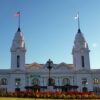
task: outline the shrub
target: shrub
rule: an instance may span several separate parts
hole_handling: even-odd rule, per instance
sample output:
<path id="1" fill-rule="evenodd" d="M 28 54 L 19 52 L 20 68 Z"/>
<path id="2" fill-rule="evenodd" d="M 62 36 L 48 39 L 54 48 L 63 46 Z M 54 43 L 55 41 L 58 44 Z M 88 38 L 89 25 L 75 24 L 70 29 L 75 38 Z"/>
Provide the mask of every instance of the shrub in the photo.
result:
<path id="1" fill-rule="evenodd" d="M 89 93 L 83 92 L 73 91 L 75 92 L 62 92 L 62 93 L 58 91 L 59 92 L 39 92 L 38 90 L 35 92 L 31 91 L 27 91 L 15 92 L 1 93 L 0 94 L 1 97 L 21 97 L 25 98 L 23 97 L 32 98 L 47 98 L 62 99 L 100 99 L 100 95 L 97 95 L 90 92 Z"/>

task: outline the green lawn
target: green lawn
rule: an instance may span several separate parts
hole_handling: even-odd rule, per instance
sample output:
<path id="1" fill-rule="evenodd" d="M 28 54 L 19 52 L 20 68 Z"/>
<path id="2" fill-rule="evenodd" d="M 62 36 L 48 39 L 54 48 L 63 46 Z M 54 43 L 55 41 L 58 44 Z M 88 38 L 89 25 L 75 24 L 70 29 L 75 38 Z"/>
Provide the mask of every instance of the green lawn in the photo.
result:
<path id="1" fill-rule="evenodd" d="M 7 97 L 3 98 L 5 97 L 0 97 L 0 100 L 59 100 L 57 99 L 41 99 L 29 98 L 13 98 Z M 61 100 L 65 100 L 63 99 L 58 99 Z M 71 99 L 70 98 L 70 100 L 71 100 Z"/>
<path id="2" fill-rule="evenodd" d="M 29 98 L 16 98 L 4 97 L 0 97 L 0 100 L 79 100 L 79 99 L 41 99 Z M 100 99 L 91 99 L 91 100 L 95 100 L 100 100 Z M 90 100 L 89 98 L 85 100 Z M 83 100 L 81 98 L 80 100 Z"/>

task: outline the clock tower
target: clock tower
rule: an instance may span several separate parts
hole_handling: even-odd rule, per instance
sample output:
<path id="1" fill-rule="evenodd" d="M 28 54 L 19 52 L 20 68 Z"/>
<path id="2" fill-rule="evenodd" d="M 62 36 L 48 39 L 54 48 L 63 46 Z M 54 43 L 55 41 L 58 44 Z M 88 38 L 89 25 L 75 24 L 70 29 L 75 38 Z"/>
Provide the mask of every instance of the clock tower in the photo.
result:
<path id="1" fill-rule="evenodd" d="M 19 69 L 24 70 L 25 68 L 25 56 L 26 52 L 25 43 L 24 37 L 19 27 L 17 31 L 15 34 L 14 41 L 13 39 L 11 50 L 11 69 Z"/>
<path id="2" fill-rule="evenodd" d="M 78 29 L 78 31 L 76 35 L 73 48 L 72 52 L 73 56 L 73 63 L 76 70 L 80 70 L 83 69 L 81 70 L 85 69 L 90 70 L 90 64 L 89 55 L 90 49 L 89 51 L 88 45 L 80 29 Z"/>

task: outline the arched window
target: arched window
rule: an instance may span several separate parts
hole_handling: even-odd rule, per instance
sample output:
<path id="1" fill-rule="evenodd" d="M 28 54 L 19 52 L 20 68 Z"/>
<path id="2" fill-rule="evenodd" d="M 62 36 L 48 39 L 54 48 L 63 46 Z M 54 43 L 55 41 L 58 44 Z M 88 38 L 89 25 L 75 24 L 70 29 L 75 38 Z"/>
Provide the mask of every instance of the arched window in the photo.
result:
<path id="1" fill-rule="evenodd" d="M 84 56 L 81 56 L 82 66 L 83 67 L 85 67 L 84 60 Z"/>
<path id="2" fill-rule="evenodd" d="M 17 66 L 19 69 L 20 65 L 20 56 L 18 54 L 17 59 Z"/>
<path id="3" fill-rule="evenodd" d="M 89 84 L 88 83 L 86 78 L 82 78 L 82 84 L 87 85 L 85 84 Z"/>
<path id="4" fill-rule="evenodd" d="M 15 80 L 15 85 L 18 86 L 20 85 L 21 80 L 22 79 L 18 78 L 16 79 Z"/>
<path id="5" fill-rule="evenodd" d="M 94 78 L 93 83 L 95 84 L 99 84 L 99 82 L 98 78 Z"/>
<path id="6" fill-rule="evenodd" d="M 6 78 L 2 78 L 1 81 L 1 85 L 7 85 L 7 79 Z"/>
<path id="7" fill-rule="evenodd" d="M 64 78 L 63 81 L 63 85 L 70 85 L 70 80 L 68 78 Z"/>
<path id="8" fill-rule="evenodd" d="M 100 92 L 100 87 L 98 86 L 94 87 L 93 86 L 93 91 L 97 93 L 98 92 Z"/>
<path id="9" fill-rule="evenodd" d="M 32 85 L 39 85 L 40 84 L 39 79 L 36 78 L 32 79 L 32 83 L 31 81 Z"/>

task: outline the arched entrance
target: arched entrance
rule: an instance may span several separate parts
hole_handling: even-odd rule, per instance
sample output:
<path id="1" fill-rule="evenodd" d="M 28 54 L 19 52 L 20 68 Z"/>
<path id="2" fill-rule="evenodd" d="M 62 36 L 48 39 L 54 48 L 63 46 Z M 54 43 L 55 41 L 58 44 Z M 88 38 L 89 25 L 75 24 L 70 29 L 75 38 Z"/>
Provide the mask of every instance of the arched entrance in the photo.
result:
<path id="1" fill-rule="evenodd" d="M 51 78 L 50 79 L 51 82 L 50 82 L 52 86 L 55 86 L 55 80 Z M 48 78 L 48 82 L 49 84 L 49 80 Z"/>
<path id="2" fill-rule="evenodd" d="M 37 90 L 40 91 L 40 85 L 39 87 L 40 82 L 38 78 L 34 78 L 33 80 L 32 78 L 32 89 L 35 93 Z"/>
<path id="3" fill-rule="evenodd" d="M 68 78 L 64 78 L 63 81 L 63 86 L 64 86 L 62 90 L 62 91 L 66 92 L 70 91 L 70 80 Z"/>
<path id="4" fill-rule="evenodd" d="M 68 78 L 64 78 L 63 81 L 63 85 L 65 86 L 66 85 L 70 85 L 70 80 Z"/>
<path id="5" fill-rule="evenodd" d="M 87 87 L 83 87 L 82 90 L 84 92 L 88 92 L 88 91 Z"/>

